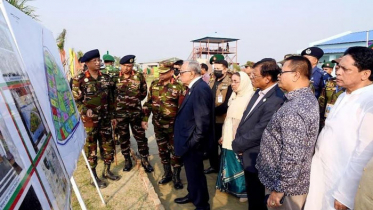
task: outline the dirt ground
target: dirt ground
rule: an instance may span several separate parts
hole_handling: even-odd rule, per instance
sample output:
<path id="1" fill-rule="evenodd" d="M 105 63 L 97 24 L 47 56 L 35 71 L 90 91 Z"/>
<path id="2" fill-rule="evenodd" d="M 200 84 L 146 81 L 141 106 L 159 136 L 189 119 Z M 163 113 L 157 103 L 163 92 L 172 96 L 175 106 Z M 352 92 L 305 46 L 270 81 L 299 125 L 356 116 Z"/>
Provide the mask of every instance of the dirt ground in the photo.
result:
<path id="1" fill-rule="evenodd" d="M 113 172 L 122 176 L 120 180 L 116 181 L 108 181 L 108 186 L 100 191 L 101 192 L 107 205 L 103 205 L 97 192 L 95 187 L 90 184 L 89 172 L 81 155 L 77 168 L 74 174 L 74 177 L 87 208 L 88 209 L 156 209 L 153 201 L 149 196 L 149 194 L 140 175 L 141 171 L 139 167 L 135 165 L 135 167 L 129 172 L 124 172 L 122 171 L 124 163 L 123 157 L 120 153 L 117 154 L 118 160 L 118 165 L 112 164 Z M 74 210 L 81 209 L 76 197 L 74 193 L 72 193 L 72 206 Z M 103 161 L 99 160 L 97 168 L 97 172 L 100 178 L 103 168 Z"/>

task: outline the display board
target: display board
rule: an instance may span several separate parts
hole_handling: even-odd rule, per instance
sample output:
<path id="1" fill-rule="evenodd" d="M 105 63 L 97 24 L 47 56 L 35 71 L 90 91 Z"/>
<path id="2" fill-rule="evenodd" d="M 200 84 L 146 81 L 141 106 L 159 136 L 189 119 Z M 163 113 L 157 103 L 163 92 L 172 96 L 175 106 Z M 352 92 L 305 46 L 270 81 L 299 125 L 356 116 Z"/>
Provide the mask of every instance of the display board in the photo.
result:
<path id="1" fill-rule="evenodd" d="M 75 168 L 81 150 L 84 144 L 85 132 L 77 110 L 61 64 L 55 40 L 51 32 L 29 17 L 4 1 L 0 0 L 0 135 L 0 209 L 70 209 L 70 178 Z"/>

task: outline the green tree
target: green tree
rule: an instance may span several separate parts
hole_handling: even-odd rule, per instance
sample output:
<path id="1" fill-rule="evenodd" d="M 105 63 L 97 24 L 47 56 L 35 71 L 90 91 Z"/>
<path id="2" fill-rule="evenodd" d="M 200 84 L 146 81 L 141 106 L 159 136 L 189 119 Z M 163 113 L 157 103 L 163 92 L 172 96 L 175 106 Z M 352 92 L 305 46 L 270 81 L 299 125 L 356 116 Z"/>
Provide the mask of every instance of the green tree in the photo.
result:
<path id="1" fill-rule="evenodd" d="M 28 2 L 33 0 L 5 0 L 9 3 L 27 15 L 28 15 L 32 18 L 37 20 L 38 15 L 35 14 L 35 8 L 31 6 L 25 4 Z"/>

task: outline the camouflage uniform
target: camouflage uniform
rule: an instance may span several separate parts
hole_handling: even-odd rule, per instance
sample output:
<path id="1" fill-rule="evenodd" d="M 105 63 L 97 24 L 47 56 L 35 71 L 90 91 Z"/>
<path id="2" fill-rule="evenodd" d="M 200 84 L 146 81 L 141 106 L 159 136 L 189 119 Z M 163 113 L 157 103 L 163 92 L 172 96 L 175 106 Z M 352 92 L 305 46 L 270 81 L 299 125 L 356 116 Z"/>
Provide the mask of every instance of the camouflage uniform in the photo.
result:
<path id="1" fill-rule="evenodd" d="M 107 74 L 112 78 L 114 79 L 118 77 L 119 75 L 120 70 L 119 69 L 112 66 L 107 66 L 101 71 L 106 74 Z"/>
<path id="2" fill-rule="evenodd" d="M 148 140 L 145 136 L 145 132 L 141 125 L 143 114 L 141 105 L 141 101 L 147 96 L 147 85 L 144 76 L 140 73 L 136 72 L 132 70 L 129 78 L 125 78 L 125 76 L 120 73 L 115 83 L 114 95 L 115 97 L 114 104 L 116 113 L 115 117 L 118 123 L 117 126 L 120 136 L 119 140 L 121 144 L 121 151 L 124 156 L 130 156 L 130 135 L 129 126 L 131 126 L 132 133 L 137 142 L 138 146 L 138 150 L 142 158 L 149 156 Z"/>
<path id="3" fill-rule="evenodd" d="M 143 107 L 144 115 L 145 115 L 142 121 L 147 122 L 151 113 L 153 113 L 152 124 L 153 122 L 155 135 L 158 147 L 159 155 L 161 159 L 162 164 L 170 164 L 174 167 L 181 167 L 182 163 L 179 157 L 174 155 L 173 133 L 174 127 L 174 121 L 178 110 L 184 97 L 184 93 L 185 89 L 182 84 L 178 82 L 173 78 L 172 78 L 170 83 L 165 86 L 157 80 L 154 80 L 151 84 L 147 101 Z M 170 152 L 173 155 L 170 159 Z"/>
<path id="4" fill-rule="evenodd" d="M 324 127 L 325 121 L 327 116 L 330 111 L 331 110 L 325 110 L 328 108 L 332 108 L 327 106 L 328 104 L 330 105 L 334 105 L 337 99 L 345 90 L 344 88 L 337 87 L 335 79 L 331 78 L 326 82 L 325 87 L 324 87 L 318 100 L 320 108 L 320 130 Z"/>
<path id="5" fill-rule="evenodd" d="M 114 144 L 111 133 L 111 120 L 114 115 L 109 115 L 111 112 L 108 105 L 110 102 L 110 93 L 113 83 L 109 76 L 100 72 L 96 80 L 90 75 L 88 70 L 85 72 L 80 74 L 74 78 L 73 83 L 72 92 L 83 122 L 87 135 L 85 146 L 85 152 L 89 161 L 91 168 L 95 168 L 97 165 L 97 140 L 102 141 L 104 152 L 104 160 L 105 164 L 111 164 L 114 158 Z M 93 117 L 87 117 L 86 113 L 88 109 L 92 110 Z"/>

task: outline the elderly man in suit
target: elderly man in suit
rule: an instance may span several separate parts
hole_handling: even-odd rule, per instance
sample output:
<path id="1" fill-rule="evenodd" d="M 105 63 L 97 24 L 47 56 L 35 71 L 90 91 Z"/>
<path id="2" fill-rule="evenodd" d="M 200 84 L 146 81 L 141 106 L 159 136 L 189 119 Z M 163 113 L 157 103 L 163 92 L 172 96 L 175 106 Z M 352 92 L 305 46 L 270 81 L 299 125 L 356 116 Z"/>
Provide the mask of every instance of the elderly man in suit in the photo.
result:
<path id="1" fill-rule="evenodd" d="M 203 154 L 207 146 L 212 144 L 213 136 L 213 118 L 214 104 L 212 92 L 208 85 L 201 78 L 201 69 L 199 63 L 195 61 L 185 61 L 181 68 L 180 75 L 180 80 L 187 88 L 186 96 L 181 106 L 178 111 L 175 121 L 174 134 L 174 144 L 175 154 L 182 157 L 184 163 L 188 184 L 188 194 L 184 197 L 175 199 L 175 203 L 182 204 L 192 202 L 196 207 L 196 209 L 205 210 L 211 209 L 208 202 L 209 198 L 206 179 L 203 168 Z"/>
<path id="2" fill-rule="evenodd" d="M 274 59 L 266 58 L 258 62 L 253 67 L 253 71 L 250 75 L 252 82 L 252 84 L 257 90 L 249 102 L 249 103 L 240 123 L 234 140 L 232 144 L 233 150 L 238 154 L 242 154 L 247 192 L 249 201 L 249 209 L 261 210 L 265 210 L 266 206 L 264 202 L 265 190 L 258 177 L 258 172 L 255 167 L 256 161 L 259 151 L 262 134 L 272 116 L 284 101 L 284 95 L 280 88 L 277 85 L 277 76 L 280 72 L 280 69 Z"/>

